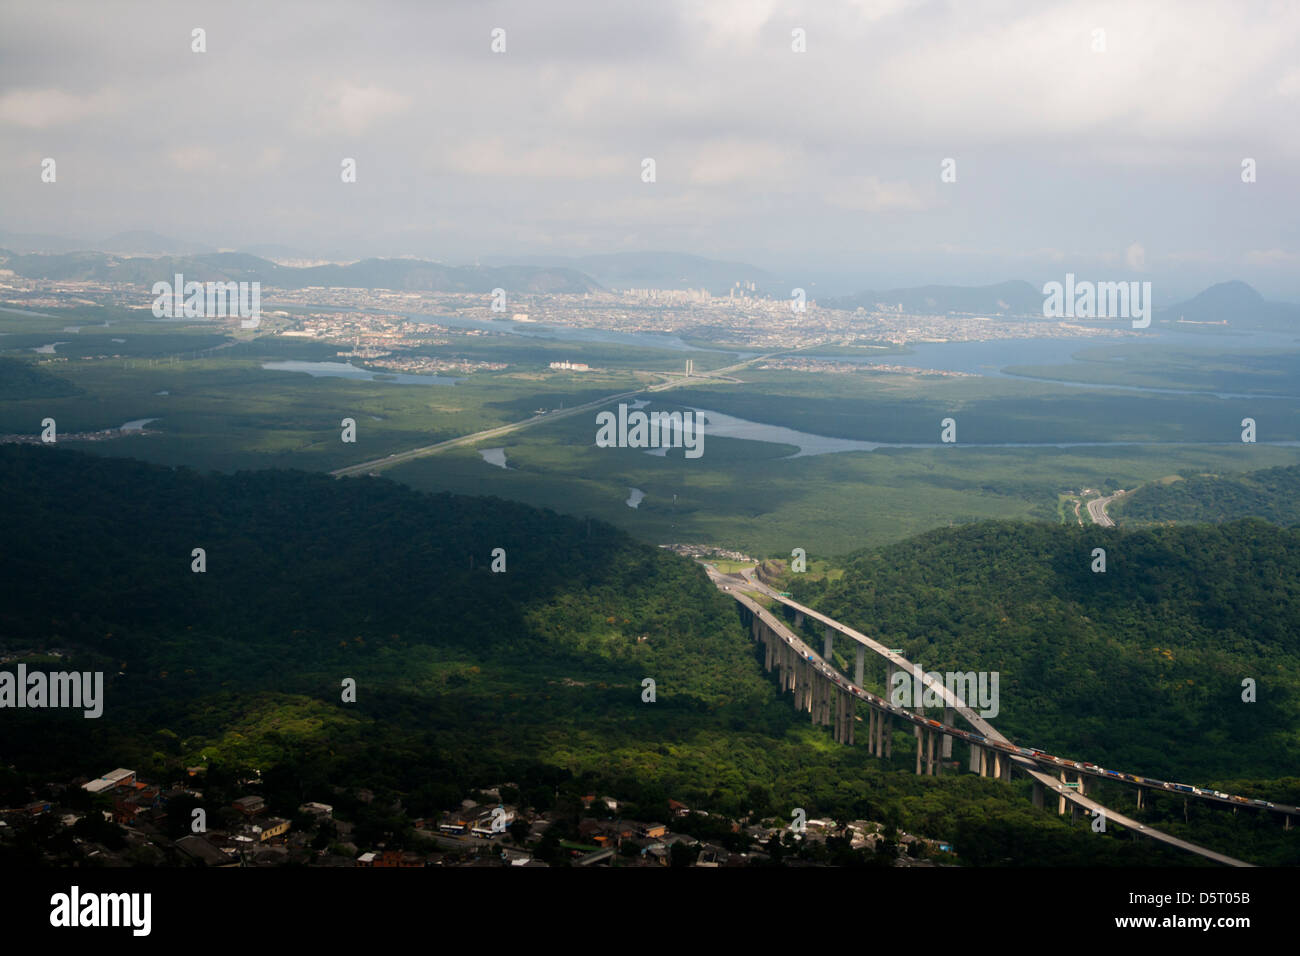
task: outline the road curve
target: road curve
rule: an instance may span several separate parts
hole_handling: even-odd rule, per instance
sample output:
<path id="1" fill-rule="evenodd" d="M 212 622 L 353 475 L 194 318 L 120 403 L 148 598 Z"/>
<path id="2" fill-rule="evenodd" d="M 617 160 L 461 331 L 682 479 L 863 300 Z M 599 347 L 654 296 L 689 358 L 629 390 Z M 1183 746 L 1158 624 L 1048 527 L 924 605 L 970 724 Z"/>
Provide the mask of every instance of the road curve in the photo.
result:
<path id="1" fill-rule="evenodd" d="M 1225 865 L 1240 867 L 1253 867 L 1249 863 L 1157 830 L 1084 796 L 1043 771 L 1037 762 L 1023 755 L 1007 755 L 1038 783 L 1090 813 L 1100 812 L 1108 822 L 1114 822 L 1138 834 Z M 782 596 L 753 578 L 751 569 L 743 573 L 743 581 L 760 592 L 833 628 L 870 648 L 907 672 L 918 673 L 916 665 L 870 638 L 814 610 Z M 784 624 L 742 592 L 732 589 L 727 592 L 740 603 L 756 613 L 783 638 L 790 640 L 828 676 L 834 668 L 813 651 Z M 973 710 L 965 706 L 945 686 L 933 683 L 921 673 L 921 680 L 986 737 L 1009 744 L 1010 740 L 996 731 Z M 904 710 L 894 708 L 845 680 L 842 684 L 858 697 L 878 700 L 893 714 L 909 722 L 934 727 Z M 723 587 L 723 580 L 741 582 L 706 566 L 706 571 L 716 587 Z"/>
<path id="2" fill-rule="evenodd" d="M 1119 492 L 1114 495 L 1092 499 L 1087 504 L 1088 515 L 1096 525 L 1103 527 L 1114 527 L 1115 523 L 1106 512 L 1108 505 L 1116 498 L 1121 496 L 1124 492 Z"/>

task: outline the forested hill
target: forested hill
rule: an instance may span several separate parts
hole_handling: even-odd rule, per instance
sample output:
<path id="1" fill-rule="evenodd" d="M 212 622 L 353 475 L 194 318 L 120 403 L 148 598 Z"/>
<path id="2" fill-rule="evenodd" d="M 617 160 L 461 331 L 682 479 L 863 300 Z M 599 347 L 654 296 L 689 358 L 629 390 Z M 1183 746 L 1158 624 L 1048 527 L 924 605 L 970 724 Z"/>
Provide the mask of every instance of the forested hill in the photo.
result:
<path id="1" fill-rule="evenodd" d="M 843 578 L 830 585 L 792 576 L 795 596 L 896 648 L 931 671 L 1000 671 L 1001 713 L 992 723 L 1018 742 L 1064 756 L 1167 779 L 1220 779 L 1226 776 L 1278 777 L 1293 774 L 1300 727 L 1300 529 L 1282 529 L 1256 520 L 1219 525 L 1157 528 L 1135 531 L 996 522 L 939 530 L 902 543 L 854 554 Z M 1258 703 L 1242 703 L 1242 680 L 1249 677 L 1258 681 Z M 1092 550 L 1105 548 L 1106 572 L 1092 572 Z"/>
<path id="2" fill-rule="evenodd" d="M 196 683 L 195 692 L 232 678 L 243 688 L 261 685 L 293 690 L 320 673 L 339 678 L 388 669 L 414 649 L 426 658 L 454 652 L 486 658 L 508 655 L 522 670 L 541 661 L 639 680 L 652 674 L 664 698 L 689 697 L 717 703 L 755 693 L 760 679 L 736 680 L 747 653 L 733 612 L 694 563 L 638 543 L 616 529 L 497 499 L 423 494 L 381 479 L 343 480 L 291 470 L 213 475 L 29 446 L 0 446 L 0 494 L 5 502 L 1 524 L 0 577 L 12 599 L 0 606 L 0 635 L 10 647 L 76 647 L 111 655 L 129 677 L 154 683 L 165 670 L 170 685 Z M 504 573 L 493 573 L 494 549 L 503 549 Z M 194 572 L 194 549 L 203 549 L 206 571 Z"/>
<path id="3" fill-rule="evenodd" d="M 1285 466 L 1241 474 L 1192 476 L 1178 480 L 1142 485 L 1130 495 L 1112 502 L 1107 512 L 1122 526 L 1163 523 L 1221 522 L 1246 517 L 1256 517 L 1281 525 L 1300 524 L 1300 466 Z"/>

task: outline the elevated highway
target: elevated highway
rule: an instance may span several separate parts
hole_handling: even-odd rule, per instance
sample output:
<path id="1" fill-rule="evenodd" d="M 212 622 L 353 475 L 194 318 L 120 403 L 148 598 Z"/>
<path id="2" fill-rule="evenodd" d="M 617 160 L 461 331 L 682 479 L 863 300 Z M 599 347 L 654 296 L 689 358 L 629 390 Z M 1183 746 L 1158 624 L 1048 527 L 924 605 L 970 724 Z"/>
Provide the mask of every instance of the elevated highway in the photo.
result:
<path id="1" fill-rule="evenodd" d="M 971 745 L 971 771 L 1009 780 L 1015 764 L 1034 782 L 1034 804 L 1042 806 L 1045 793 L 1056 792 L 1061 813 L 1069 803 L 1075 812 L 1104 815 L 1105 820 L 1167 845 L 1225 865 L 1247 867 L 1251 864 L 1152 828 L 1087 796 L 1088 778 L 1116 779 L 1112 770 L 1093 773 L 1080 764 L 1015 745 L 943 685 L 930 680 L 906 658 L 865 635 L 772 590 L 748 574 L 741 577 L 724 575 L 706 564 L 711 581 L 746 610 L 755 639 L 766 645 L 766 669 L 776 669 L 782 690 L 794 691 L 796 709 L 810 711 L 814 722 L 833 725 L 833 736 L 840 743 L 855 743 L 856 701 L 867 704 L 868 751 L 880 757 L 891 757 L 893 724 L 911 727 L 917 742 L 916 773 L 937 773 L 954 737 Z M 944 702 L 945 720 L 941 722 L 913 712 L 863 689 L 863 652 L 869 648 L 886 661 L 891 675 L 895 669 L 916 675 Z M 828 627 L 825 653 L 819 655 L 803 638 L 746 592 L 753 589 Z M 856 682 L 845 678 L 829 659 L 833 633 L 841 633 L 858 643 Z M 969 732 L 952 724 L 953 715 L 959 715 L 973 728 Z M 1067 779 L 1067 769 L 1077 777 L 1072 785 Z M 1269 807 L 1284 812 L 1295 808 Z M 1242 806 L 1229 798 L 1230 806 Z"/>

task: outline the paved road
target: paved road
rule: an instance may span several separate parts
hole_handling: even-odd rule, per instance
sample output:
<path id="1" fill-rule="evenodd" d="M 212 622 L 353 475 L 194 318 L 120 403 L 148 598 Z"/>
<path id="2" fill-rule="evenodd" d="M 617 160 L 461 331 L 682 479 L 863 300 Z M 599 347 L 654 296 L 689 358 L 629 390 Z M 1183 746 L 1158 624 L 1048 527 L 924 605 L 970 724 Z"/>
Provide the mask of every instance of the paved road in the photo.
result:
<path id="1" fill-rule="evenodd" d="M 612 395 L 568 409 L 556 410 L 533 416 L 527 419 L 464 436 L 390 455 L 386 457 L 334 470 L 330 474 L 335 477 L 355 476 L 368 473 L 454 448 L 469 445 L 508 434 L 542 422 L 549 422 L 596 410 L 606 405 L 650 392 L 660 392 L 686 384 L 697 385 L 718 378 L 728 379 L 726 374 L 775 355 L 798 350 L 783 350 L 751 358 L 733 365 L 698 375 L 676 377 L 668 381 L 626 392 Z"/>
<path id="2" fill-rule="evenodd" d="M 1231 866 L 1248 867 L 1253 865 L 1152 828 L 1078 793 L 1043 771 L 1037 760 L 1017 754 L 1007 754 L 1030 776 L 1049 790 L 1091 813 L 1098 810 L 1107 820 L 1128 828 L 1134 832 L 1182 850 Z M 742 604 L 757 612 L 770 627 L 776 622 L 778 634 L 794 636 L 792 631 L 739 590 L 736 585 L 750 587 L 833 628 L 885 657 L 907 672 L 917 673 L 915 665 L 872 639 L 780 594 L 753 578 L 753 569 L 742 571 L 743 579 L 727 576 L 705 567 L 716 586 L 727 588 L 729 594 Z M 944 686 L 930 681 L 922 675 L 922 681 L 988 739 L 1010 746 L 1016 746 L 995 730 L 974 711 L 964 705 Z M 840 684 L 859 697 L 870 698 L 884 705 L 888 711 L 908 722 L 934 728 L 931 724 L 866 692 L 846 681 L 840 680 Z M 830 665 L 799 640 L 798 650 L 829 676 Z M 963 730 L 946 725 L 938 725 L 941 732 L 960 737 L 969 737 Z M 1070 762 L 1070 772 L 1081 772 L 1074 762 Z M 1297 809 L 1277 807 L 1285 813 Z"/>
<path id="3" fill-rule="evenodd" d="M 1087 503 L 1088 514 L 1095 524 L 1102 527 L 1112 527 L 1116 524 L 1107 514 L 1105 510 L 1114 499 L 1120 497 L 1125 493 L 1121 491 L 1113 495 L 1094 499 Z"/>

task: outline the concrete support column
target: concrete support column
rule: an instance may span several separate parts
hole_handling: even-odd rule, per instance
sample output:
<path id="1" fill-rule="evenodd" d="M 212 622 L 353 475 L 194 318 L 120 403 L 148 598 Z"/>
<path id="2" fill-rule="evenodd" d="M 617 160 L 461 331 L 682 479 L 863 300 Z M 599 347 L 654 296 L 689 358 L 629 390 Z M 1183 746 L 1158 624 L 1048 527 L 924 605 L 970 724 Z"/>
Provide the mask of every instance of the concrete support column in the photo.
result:
<path id="1" fill-rule="evenodd" d="M 969 757 L 969 771 L 978 774 L 982 776 L 981 748 L 971 743 Z"/>
<path id="2" fill-rule="evenodd" d="M 931 730 L 926 730 L 927 756 L 927 775 L 936 776 L 936 733 Z"/>
<path id="3" fill-rule="evenodd" d="M 942 740 L 942 757 L 949 760 L 952 756 L 952 737 L 944 733 Z M 951 727 L 954 722 L 954 709 L 949 706 L 944 709 L 943 723 Z"/>
<path id="4" fill-rule="evenodd" d="M 863 687 L 864 681 L 865 653 L 866 649 L 864 645 L 858 644 L 856 650 L 855 672 L 854 683 L 859 687 Z"/>
<path id="5" fill-rule="evenodd" d="M 1144 807 L 1144 788 L 1138 787 L 1137 789 L 1136 806 L 1138 810 L 1142 810 Z"/>
<path id="6" fill-rule="evenodd" d="M 883 714 L 884 722 L 883 731 L 882 729 L 885 751 L 885 755 L 886 759 L 892 759 L 892 715 L 888 714 Z"/>
<path id="7" fill-rule="evenodd" d="M 923 742 L 922 733 L 919 725 L 913 725 L 914 734 L 916 743 L 915 775 L 922 775 L 922 760 Z"/>
<path id="8" fill-rule="evenodd" d="M 1012 777 L 1012 771 L 1013 763 L 1009 756 L 1002 761 L 1002 771 L 1001 778 L 1006 781 L 1011 781 Z"/>
<path id="9" fill-rule="evenodd" d="M 1062 792 L 1058 799 L 1058 815 L 1064 815 L 1067 802 L 1063 792 Z M 1060 781 L 1063 784 L 1067 782 L 1065 771 L 1061 769 L 1059 776 Z"/>
<path id="10" fill-rule="evenodd" d="M 832 659 L 834 644 L 833 637 L 834 631 L 828 624 L 825 629 L 823 657 L 828 664 L 832 663 Z"/>
<path id="11" fill-rule="evenodd" d="M 1041 783 L 1035 780 L 1032 787 L 1032 803 L 1035 808 L 1042 809 L 1044 805 L 1044 789 Z"/>
<path id="12" fill-rule="evenodd" d="M 993 761 L 992 776 L 995 778 L 1001 778 L 1002 774 L 1002 764 L 1004 757 L 1000 751 L 994 751 L 992 755 Z"/>

